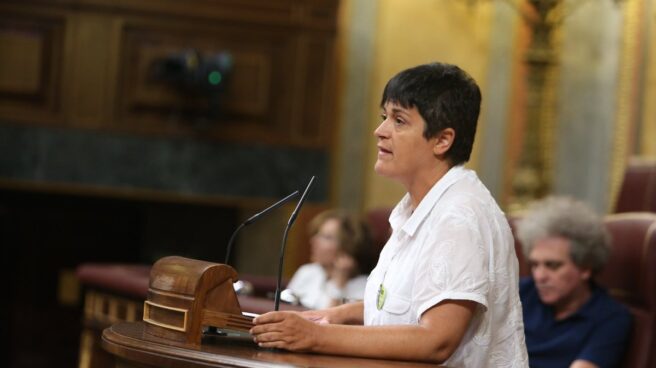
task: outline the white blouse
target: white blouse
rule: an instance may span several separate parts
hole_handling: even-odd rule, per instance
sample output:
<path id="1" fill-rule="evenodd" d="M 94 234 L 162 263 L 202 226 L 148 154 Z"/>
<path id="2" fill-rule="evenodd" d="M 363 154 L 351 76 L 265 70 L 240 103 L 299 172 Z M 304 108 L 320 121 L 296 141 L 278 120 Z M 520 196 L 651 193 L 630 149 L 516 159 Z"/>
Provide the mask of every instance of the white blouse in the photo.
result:
<path id="1" fill-rule="evenodd" d="M 364 308 L 364 325 L 388 325 L 417 324 L 425 311 L 445 300 L 469 300 L 477 303 L 478 307 L 460 345 L 445 364 L 450 367 L 528 367 L 528 359 L 525 345 L 521 304 L 518 293 L 518 262 L 515 254 L 512 234 L 505 216 L 491 195 L 473 171 L 458 166 L 451 169 L 433 187 L 413 213 L 409 196 L 405 196 L 389 216 L 393 234 L 383 249 L 377 265 L 369 277 L 365 291 Z M 379 302 L 379 290 L 381 283 L 386 290 Z M 377 304 L 382 304 L 380 311 Z"/>
<path id="2" fill-rule="evenodd" d="M 347 283 L 342 289 L 338 288 L 333 282 L 329 281 L 326 273 L 322 266 L 317 263 L 310 263 L 301 266 L 294 274 L 287 287 L 299 298 L 302 305 L 312 309 L 321 309 L 329 307 L 332 299 L 343 299 L 347 301 L 359 301 L 363 299 L 364 292 L 367 278 L 363 275 L 352 278 Z"/>

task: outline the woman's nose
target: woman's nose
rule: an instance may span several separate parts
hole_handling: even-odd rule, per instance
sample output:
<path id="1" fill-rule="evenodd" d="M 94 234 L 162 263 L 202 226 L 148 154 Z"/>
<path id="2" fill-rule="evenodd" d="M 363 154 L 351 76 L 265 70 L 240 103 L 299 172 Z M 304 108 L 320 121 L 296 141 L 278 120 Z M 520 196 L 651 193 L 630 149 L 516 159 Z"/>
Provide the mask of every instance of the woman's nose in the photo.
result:
<path id="1" fill-rule="evenodd" d="M 388 136 L 387 127 L 387 119 L 384 119 L 374 131 L 374 135 L 379 138 L 384 138 Z"/>

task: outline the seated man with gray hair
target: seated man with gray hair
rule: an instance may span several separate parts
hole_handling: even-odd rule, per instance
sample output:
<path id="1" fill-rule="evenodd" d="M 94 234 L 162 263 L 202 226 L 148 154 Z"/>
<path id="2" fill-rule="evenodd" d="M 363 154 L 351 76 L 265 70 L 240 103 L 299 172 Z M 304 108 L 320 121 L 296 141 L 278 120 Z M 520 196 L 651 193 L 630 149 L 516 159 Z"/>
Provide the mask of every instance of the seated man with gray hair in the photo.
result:
<path id="1" fill-rule="evenodd" d="M 610 253 L 609 236 L 600 217 L 583 203 L 566 197 L 550 197 L 534 204 L 529 211 L 517 224 L 517 235 L 522 244 L 524 256 L 529 262 L 532 277 L 520 280 L 520 296 L 523 307 L 524 324 L 530 367 L 540 367 L 618 367 L 623 355 L 631 328 L 631 316 L 627 309 L 608 295 L 605 290 L 594 282 L 594 276 L 602 269 Z"/>

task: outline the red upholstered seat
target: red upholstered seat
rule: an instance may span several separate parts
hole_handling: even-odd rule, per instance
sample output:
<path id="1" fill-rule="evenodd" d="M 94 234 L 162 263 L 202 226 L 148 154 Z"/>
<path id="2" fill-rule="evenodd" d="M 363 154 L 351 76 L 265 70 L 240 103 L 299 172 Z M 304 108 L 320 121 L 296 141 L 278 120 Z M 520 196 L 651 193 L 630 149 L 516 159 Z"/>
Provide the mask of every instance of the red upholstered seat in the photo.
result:
<path id="1" fill-rule="evenodd" d="M 88 263 L 80 265 L 77 269 L 76 274 L 78 278 L 83 285 L 129 297 L 145 300 L 148 288 L 151 265 L 127 264 L 110 264 Z"/>
<path id="2" fill-rule="evenodd" d="M 391 234 L 391 228 L 389 222 L 389 217 L 393 209 L 389 207 L 373 208 L 365 213 L 365 220 L 369 227 L 371 233 L 375 256 L 376 258 L 389 238 Z"/>
<path id="3" fill-rule="evenodd" d="M 656 368 L 656 213 L 622 213 L 605 216 L 605 224 L 611 235 L 613 247 L 609 261 L 604 269 L 597 279 L 600 284 L 607 288 L 612 296 L 629 307 L 634 319 L 631 341 L 625 358 L 622 367 L 629 368 Z"/>
<path id="4" fill-rule="evenodd" d="M 87 263 L 79 266 L 76 273 L 79 280 L 85 287 L 110 293 L 118 296 L 132 298 L 139 300 L 145 300 L 147 295 L 151 265 Z M 274 292 L 276 282 L 275 277 L 250 275 L 244 275 L 240 278 L 253 284 L 255 292 L 254 296 L 238 296 L 243 311 L 259 314 L 274 310 L 273 299 L 264 297 L 265 292 Z M 282 303 L 280 310 L 303 310 L 306 308 L 289 305 Z M 286 285 L 287 280 L 283 280 L 282 287 Z"/>
<path id="5" fill-rule="evenodd" d="M 627 165 L 616 203 L 614 213 L 643 211 L 648 212 L 656 212 L 656 160 L 652 160 L 637 158 L 632 158 Z"/>
<path id="6" fill-rule="evenodd" d="M 141 300 L 145 300 L 147 295 L 151 265 L 87 263 L 79 266 L 76 273 L 79 280 L 85 287 L 110 293 L 119 296 Z M 275 292 L 276 281 L 275 277 L 251 275 L 242 275 L 240 279 L 250 282 L 253 286 L 255 291 L 254 296 L 238 296 L 243 311 L 254 313 L 263 313 L 273 310 L 273 300 L 264 297 L 266 292 Z M 282 304 L 281 310 L 301 310 L 305 308 Z M 286 285 L 287 280 L 283 280 L 282 287 Z"/>

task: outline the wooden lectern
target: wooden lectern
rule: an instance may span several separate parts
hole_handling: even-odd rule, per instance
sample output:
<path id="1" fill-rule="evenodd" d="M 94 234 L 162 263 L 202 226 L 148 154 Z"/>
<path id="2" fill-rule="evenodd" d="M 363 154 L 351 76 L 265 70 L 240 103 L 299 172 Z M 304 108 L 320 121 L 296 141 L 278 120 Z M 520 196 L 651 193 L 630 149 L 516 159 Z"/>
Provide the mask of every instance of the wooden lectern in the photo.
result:
<path id="1" fill-rule="evenodd" d="M 247 333 L 252 325 L 252 318 L 243 315 L 233 285 L 237 278 L 236 272 L 231 266 L 174 256 L 163 258 L 156 262 L 151 269 L 147 298 L 144 304 L 143 322 L 118 322 L 103 331 L 102 346 L 116 357 L 116 367 L 161 367 L 184 368 L 219 367 L 356 367 L 379 368 L 404 367 L 431 367 L 435 365 L 416 362 L 393 361 L 313 354 L 296 353 L 258 348 Z M 201 345 L 204 328 L 209 326 L 230 330 L 241 331 L 248 343 L 243 343 L 243 338 L 231 339 L 209 334 Z"/>
<path id="2" fill-rule="evenodd" d="M 231 266 L 175 256 L 170 256 L 158 260 L 151 269 L 147 298 L 144 304 L 143 320 L 145 324 L 145 334 L 170 341 L 172 345 L 180 345 L 200 349 L 203 328 L 211 327 L 248 333 L 252 325 L 252 317 L 243 315 L 233 285 L 238 278 L 237 273 Z"/>

